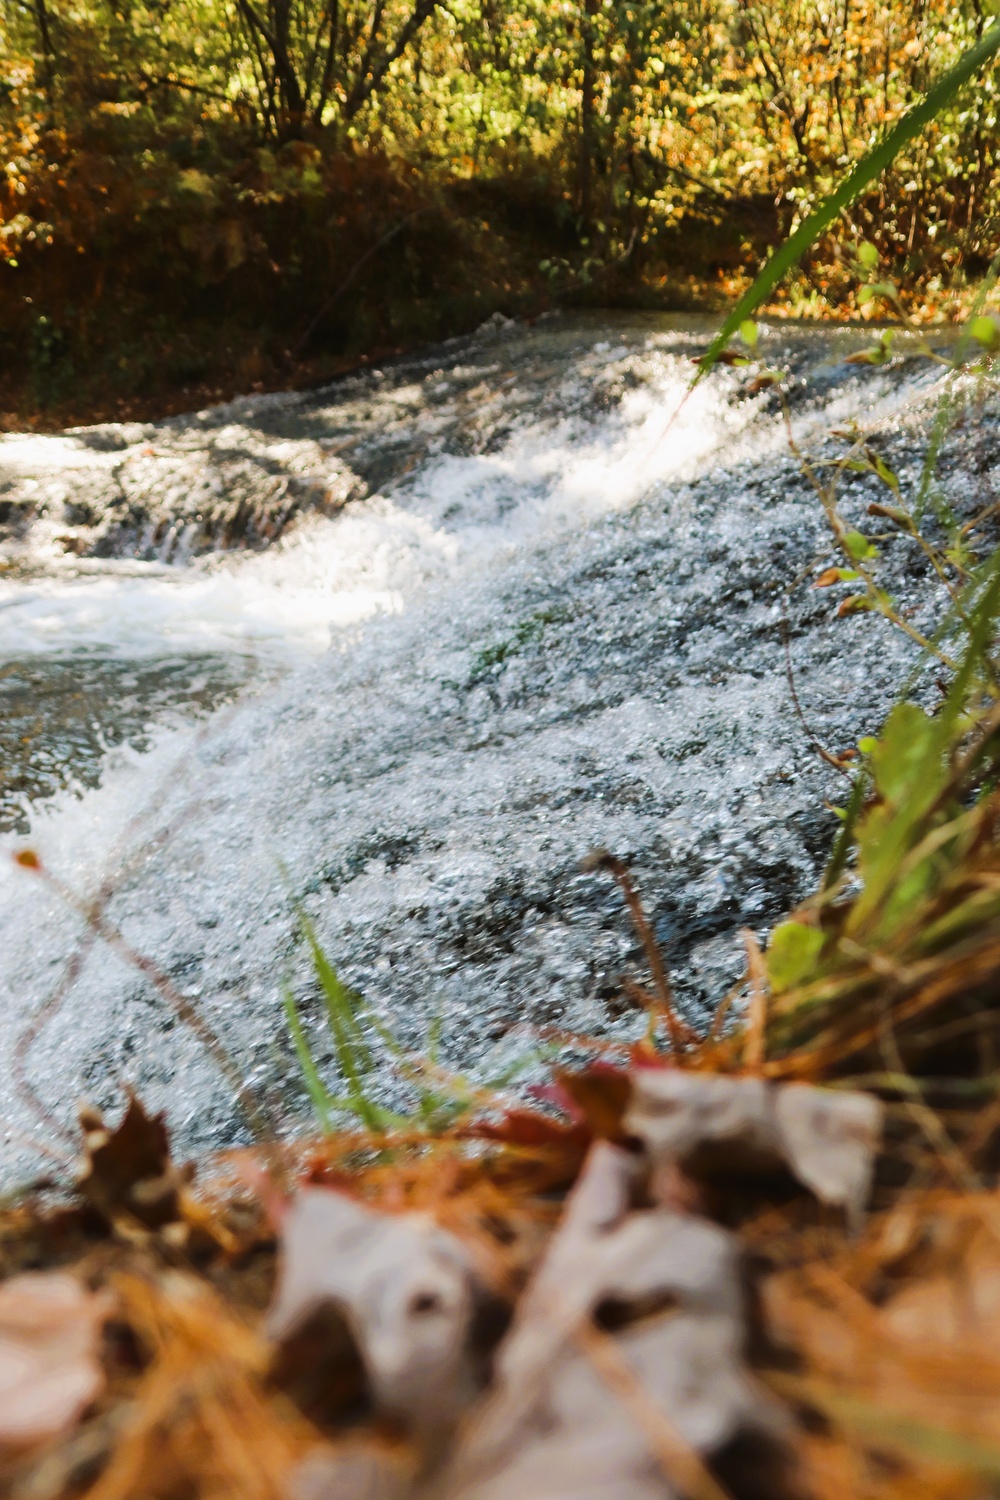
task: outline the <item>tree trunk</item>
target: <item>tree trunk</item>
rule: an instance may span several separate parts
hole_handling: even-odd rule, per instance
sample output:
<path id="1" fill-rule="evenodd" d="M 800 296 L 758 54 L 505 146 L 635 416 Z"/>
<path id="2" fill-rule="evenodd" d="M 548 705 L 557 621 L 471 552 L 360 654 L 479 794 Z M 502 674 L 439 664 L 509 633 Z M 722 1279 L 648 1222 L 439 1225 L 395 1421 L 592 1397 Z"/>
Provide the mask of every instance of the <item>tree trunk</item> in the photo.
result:
<path id="1" fill-rule="evenodd" d="M 579 193 L 580 215 L 585 230 L 589 229 L 593 212 L 594 105 L 595 99 L 595 43 L 593 20 L 598 10 L 599 0 L 585 0 L 581 32 L 583 60 L 581 100 L 579 163 Z"/>
<path id="2" fill-rule="evenodd" d="M 52 43 L 46 0 L 34 0 L 34 8 L 43 60 L 43 84 L 49 111 L 49 124 L 51 128 L 54 108 L 55 55 Z"/>

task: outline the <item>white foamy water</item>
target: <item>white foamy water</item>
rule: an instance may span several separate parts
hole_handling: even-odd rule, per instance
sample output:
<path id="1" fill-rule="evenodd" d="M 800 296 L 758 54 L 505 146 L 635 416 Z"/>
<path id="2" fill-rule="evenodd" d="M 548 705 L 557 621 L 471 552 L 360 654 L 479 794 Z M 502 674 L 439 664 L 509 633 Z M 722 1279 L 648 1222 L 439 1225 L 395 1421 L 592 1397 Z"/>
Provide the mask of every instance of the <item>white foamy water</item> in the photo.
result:
<path id="1" fill-rule="evenodd" d="M 16 463 L 0 442 L 0 468 L 64 496 L 16 546 L 17 571 L 0 578 L 0 694 L 11 670 L 26 743 L 28 834 L 0 839 L 0 852 L 30 843 L 85 898 L 109 880 L 111 918 L 207 1010 L 248 1073 L 282 1089 L 278 1113 L 300 1109 L 281 1016 L 280 981 L 292 976 L 309 1020 L 312 991 L 281 866 L 339 966 L 415 1047 L 439 1012 L 452 1061 L 478 1060 L 519 1022 L 602 1025 L 633 943 L 615 897 L 578 869 L 587 848 L 602 843 L 638 863 L 685 1004 L 706 1004 L 733 971 L 740 924 L 764 926 L 811 881 L 826 841 L 823 768 L 814 767 L 787 699 L 777 621 L 783 589 L 823 541 L 816 504 L 785 454 L 782 424 L 765 397 L 741 399 L 738 376 L 719 370 L 681 405 L 706 327 L 624 318 L 566 324 L 433 352 L 413 371 L 361 379 L 313 396 L 254 400 L 157 428 L 16 445 Z M 197 1047 L 121 959 L 96 948 L 29 1058 L 30 1076 L 66 1118 L 82 1092 L 110 1101 L 123 1080 L 168 1109 L 185 1148 L 233 1137 L 233 1104 Z M 254 455 L 254 485 L 270 464 L 304 483 L 346 465 L 369 489 L 332 514 L 301 514 L 268 549 L 156 561 L 157 529 L 137 519 L 135 556 L 76 558 L 75 484 L 84 472 L 98 526 L 109 474 L 141 511 L 135 475 L 177 478 L 215 494 L 216 458 L 233 493 L 241 445 Z M 3 859 L 0 863 L 0 1058 L 77 953 L 83 925 L 45 884 Z M 849 654 L 868 622 L 832 622 L 809 600 L 796 641 L 802 691 L 835 743 L 848 743 L 888 698 L 907 648 L 878 636 L 878 657 Z M 185 718 L 183 683 L 219 660 L 241 663 L 242 698 L 199 722 Z M 32 1112 L 0 1069 L 0 1116 L 13 1127 L 0 1172 L 24 1168 Z M 859 407 L 841 366 L 810 420 Z M 74 662 L 98 664 L 82 710 L 64 684 Z M 71 790 L 35 794 L 31 774 L 64 761 Z M 867 409 L 891 411 L 900 384 L 865 377 Z M 80 713 L 101 723 L 85 778 Z"/>
<path id="2" fill-rule="evenodd" d="M 398 613 L 423 589 L 459 575 L 471 577 L 515 549 L 629 506 L 655 483 L 690 478 L 724 446 L 730 459 L 748 447 L 755 405 L 732 406 L 718 383 L 702 386 L 684 403 L 692 369 L 686 357 L 652 350 L 642 353 L 644 385 L 630 392 L 602 422 L 588 415 L 538 420 L 519 412 L 515 429 L 497 451 L 466 456 L 426 453 L 410 479 L 347 507 L 333 518 L 309 517 L 263 555 L 209 556 L 178 568 L 120 560 L 78 562 L 48 556 L 45 574 L 0 584 L 0 656 L 89 650 L 133 656 L 172 651 L 235 651 L 268 656 L 326 649 L 339 632 L 379 613 Z M 71 454 L 74 468 L 82 462 L 75 448 L 62 453 L 55 439 L 15 440 L 18 466 L 54 466 Z M 616 347 L 592 353 L 590 362 L 606 379 L 619 366 L 635 366 L 636 352 Z M 570 376 L 569 400 L 594 373 L 593 369 Z M 774 431 L 758 432 L 755 446 L 774 446 Z M 435 416 L 432 396 L 421 390 L 432 422 Z"/>

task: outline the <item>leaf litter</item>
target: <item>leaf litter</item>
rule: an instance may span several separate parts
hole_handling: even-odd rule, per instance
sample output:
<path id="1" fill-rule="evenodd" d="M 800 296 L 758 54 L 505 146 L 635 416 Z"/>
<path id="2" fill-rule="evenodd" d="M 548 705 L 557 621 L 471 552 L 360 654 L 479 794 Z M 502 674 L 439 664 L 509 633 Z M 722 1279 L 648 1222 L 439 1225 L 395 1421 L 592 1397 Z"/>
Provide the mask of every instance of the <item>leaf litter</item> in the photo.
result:
<path id="1" fill-rule="evenodd" d="M 635 1043 L 575 1039 L 581 1061 L 527 1093 L 472 1087 L 429 1059 L 392 1055 L 416 1095 L 412 1118 L 375 1107 L 365 1014 L 336 980 L 337 1059 L 351 1086 L 341 1098 L 324 1092 L 324 1128 L 311 1140 L 262 1142 L 189 1167 L 172 1162 L 165 1125 L 131 1096 L 116 1127 L 85 1109 L 81 1171 L 69 1190 L 28 1195 L 0 1213 L 0 1489 L 15 1500 L 217 1500 L 674 1500 L 982 1500 L 1000 1486 L 1000 1112 L 996 1061 L 1000 1053 L 1000 709 L 965 662 L 936 716 L 903 704 L 862 757 L 824 887 L 775 931 L 765 955 L 748 935 L 746 980 L 735 1009 L 699 1037 L 677 1014 L 651 929 L 625 867 L 602 852 L 591 865 L 620 883 L 648 957 L 652 988 L 630 986 L 647 1024 Z M 1000 604 L 1000 570 L 985 580 L 980 619 L 990 623 Z"/>
<path id="2" fill-rule="evenodd" d="M 74 1276 L 52 1271 L 17 1274 L 0 1285 L 0 1451 L 15 1451 L 53 1437 L 72 1427 L 100 1394 L 106 1381 L 99 1357 L 102 1327 L 111 1307 L 106 1294 L 89 1292 Z"/>

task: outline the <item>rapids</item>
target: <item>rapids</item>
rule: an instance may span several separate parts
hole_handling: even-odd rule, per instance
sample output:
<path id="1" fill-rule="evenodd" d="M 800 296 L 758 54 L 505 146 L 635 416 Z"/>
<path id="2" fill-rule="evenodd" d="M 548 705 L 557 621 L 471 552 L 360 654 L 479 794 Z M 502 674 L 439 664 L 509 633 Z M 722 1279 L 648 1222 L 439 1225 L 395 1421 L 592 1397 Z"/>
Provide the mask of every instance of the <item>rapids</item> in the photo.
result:
<path id="1" fill-rule="evenodd" d="M 183 1152 L 242 1137 L 229 1086 L 142 974 L 87 935 L 83 917 L 9 854 L 28 845 L 84 901 L 103 889 L 109 918 L 202 1009 L 284 1127 L 307 1114 L 281 1010 L 282 984 L 291 983 L 332 1082 L 337 1085 L 294 907 L 307 909 L 333 962 L 408 1046 L 422 1047 L 435 1025 L 446 1061 L 488 1077 L 547 1029 L 635 1031 L 621 975 L 643 973 L 637 943 L 608 878 L 581 870 L 588 849 L 603 845 L 632 862 L 686 1014 L 702 1019 L 740 969 L 742 927 L 766 928 L 813 885 L 832 838 L 837 779 L 812 750 L 790 695 L 781 622 L 787 593 L 791 661 L 802 707 L 817 735 L 837 750 L 876 728 L 914 657 L 909 643 L 879 619 L 835 619 L 836 600 L 796 580 L 830 547 L 819 505 L 790 454 L 774 395 L 748 393 L 742 371 L 719 369 L 680 404 L 712 326 L 701 319 L 604 314 L 545 318 L 531 328 L 494 320 L 476 335 L 306 393 L 254 397 L 169 422 L 0 438 L 0 1175 L 10 1182 L 38 1169 L 49 1132 L 13 1082 L 9 1062 L 30 1015 L 60 992 L 26 1058 L 32 1085 L 66 1123 L 82 1097 L 113 1106 L 126 1083 L 167 1112 Z M 802 439 L 855 416 L 876 425 L 904 477 L 920 466 L 922 406 L 934 376 L 905 358 L 880 371 L 843 363 L 867 335 L 769 328 L 765 356 L 788 367 L 794 423 Z M 989 461 L 958 445 L 942 473 L 962 505 L 990 483 Z M 897 593 L 919 612 L 929 589 L 912 557 L 899 551 Z M 873 482 L 857 475 L 845 510 L 863 521 Z"/>

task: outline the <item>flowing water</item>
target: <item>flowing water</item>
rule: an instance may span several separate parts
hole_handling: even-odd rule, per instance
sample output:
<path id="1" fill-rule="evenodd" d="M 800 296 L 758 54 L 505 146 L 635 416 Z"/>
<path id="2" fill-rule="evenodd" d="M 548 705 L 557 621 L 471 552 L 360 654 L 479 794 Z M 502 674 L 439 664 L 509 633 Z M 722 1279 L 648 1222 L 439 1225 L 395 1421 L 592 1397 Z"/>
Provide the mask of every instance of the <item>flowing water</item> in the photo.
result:
<path id="1" fill-rule="evenodd" d="M 832 836 L 834 777 L 811 749 L 789 693 L 781 623 L 788 589 L 829 543 L 818 505 L 791 456 L 773 394 L 748 395 L 742 372 L 719 369 L 679 405 L 711 326 L 697 319 L 594 315 L 547 319 L 528 329 L 497 320 L 475 336 L 310 393 L 246 399 L 181 420 L 0 439 L 0 838 L 6 851 L 29 846 L 84 901 L 101 891 L 110 920 L 205 1013 L 285 1124 L 305 1111 L 281 1012 L 281 985 L 290 981 L 335 1084 L 294 908 L 304 905 L 342 976 L 363 993 L 405 1045 L 421 1047 L 434 1026 L 447 1060 L 487 1075 L 543 1029 L 635 1029 L 622 977 L 642 974 L 642 960 L 615 889 L 580 863 L 598 845 L 632 862 L 685 1011 L 702 1017 L 740 970 L 740 928 L 765 929 L 813 884 Z M 167 1111 L 184 1150 L 238 1137 L 242 1128 L 227 1084 L 141 972 L 98 942 L 53 888 L 3 855 L 0 865 L 0 1054 L 9 1060 L 31 1014 L 56 995 L 26 1056 L 27 1077 L 57 1116 L 69 1122 L 81 1096 L 111 1105 L 127 1083 Z M 787 605 L 791 658 L 802 706 L 816 733 L 837 749 L 876 727 L 913 654 L 884 621 L 834 618 L 836 600 L 796 584 Z M 873 372 L 843 362 L 865 335 L 770 329 L 764 351 L 789 368 L 794 424 L 803 437 L 855 416 L 878 423 L 904 475 L 921 461 L 920 427 L 898 416 L 905 402 L 921 402 L 932 377 L 915 363 Z M 5 1065 L 0 1074 L 0 1168 L 7 1178 L 38 1168 L 31 1142 L 50 1138 Z M 964 504 L 989 481 L 989 463 L 961 450 L 944 478 Z M 903 558 L 898 587 L 919 609 L 925 582 Z M 874 491 L 859 475 L 846 503 L 860 518 Z"/>

